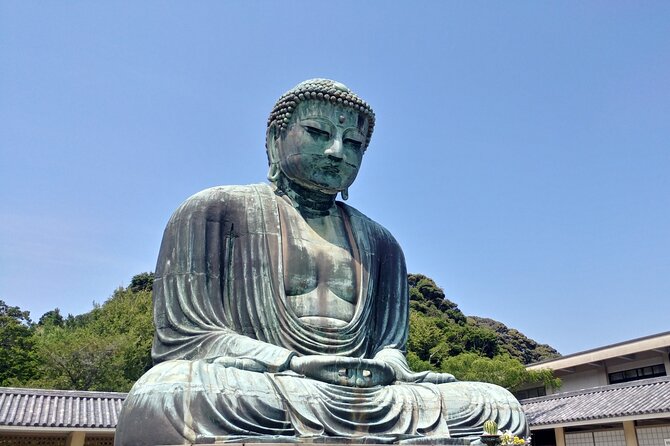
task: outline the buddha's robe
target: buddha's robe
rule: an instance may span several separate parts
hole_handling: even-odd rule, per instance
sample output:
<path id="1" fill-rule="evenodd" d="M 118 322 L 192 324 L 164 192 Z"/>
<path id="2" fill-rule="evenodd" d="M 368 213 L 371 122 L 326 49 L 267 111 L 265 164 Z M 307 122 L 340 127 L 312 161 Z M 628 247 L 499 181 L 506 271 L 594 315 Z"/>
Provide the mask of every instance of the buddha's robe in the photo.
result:
<path id="1" fill-rule="evenodd" d="M 313 380 L 287 370 L 293 355 L 334 355 L 361 358 L 376 358 L 406 369 L 403 353 L 408 333 L 408 294 L 404 254 L 388 231 L 348 205 L 338 203 L 352 239 L 358 289 L 354 318 L 342 328 L 320 328 L 300 320 L 286 303 L 282 253 L 281 206 L 291 206 L 266 185 L 215 187 L 192 196 L 174 213 L 166 229 L 159 256 L 154 287 L 154 318 L 156 330 L 152 354 L 156 365 L 137 382 L 124 403 L 116 434 L 116 445 L 178 444 L 219 441 L 241 441 L 248 437 L 277 436 L 283 441 L 320 436 L 359 438 L 381 443 L 425 436 L 438 438 L 459 437 L 477 438 L 484 420 L 496 419 L 501 427 L 525 435 L 528 427 L 517 401 L 506 390 L 489 384 L 461 382 L 442 384 L 402 383 L 366 388 L 345 387 Z"/>

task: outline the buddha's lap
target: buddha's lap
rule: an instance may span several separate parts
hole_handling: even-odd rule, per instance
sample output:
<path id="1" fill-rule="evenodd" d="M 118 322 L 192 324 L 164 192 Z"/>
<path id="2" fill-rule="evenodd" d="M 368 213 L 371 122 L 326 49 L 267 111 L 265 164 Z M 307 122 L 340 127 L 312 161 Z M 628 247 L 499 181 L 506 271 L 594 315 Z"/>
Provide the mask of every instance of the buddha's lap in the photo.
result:
<path id="1" fill-rule="evenodd" d="M 448 418 L 457 418 L 478 406 L 490 405 L 515 411 L 521 410 L 518 401 L 504 388 L 488 383 L 462 381 L 440 384 L 416 383 L 398 383 L 370 388 L 347 387 L 320 382 L 291 372 L 275 373 L 262 373 L 229 367 L 205 360 L 171 360 L 156 365 L 137 382 L 131 391 L 132 397 L 151 396 L 172 399 L 176 397 L 233 400 L 248 400 L 281 410 L 286 406 L 286 399 L 294 404 L 309 403 L 318 399 L 339 400 L 340 405 L 349 401 L 352 409 L 391 399 L 397 404 L 418 404 L 424 410 L 438 410 L 442 407 L 448 407 Z"/>
<path id="2" fill-rule="evenodd" d="M 202 437 L 218 439 L 260 435 L 309 437 L 316 436 L 355 437 L 363 435 L 399 436 L 457 437 L 475 440 L 481 435 L 483 423 L 490 419 L 497 421 L 500 428 L 521 435 L 527 435 L 527 425 L 519 404 L 509 392 L 497 386 L 473 382 L 456 382 L 441 384 L 403 383 L 367 388 L 357 388 L 328 384 L 289 373 L 262 373 L 242 370 L 203 360 L 173 360 L 158 364 L 139 380 L 128 395 L 119 423 L 132 427 L 120 431 L 119 444 L 172 444 L 180 443 L 185 438 L 192 442 Z"/>

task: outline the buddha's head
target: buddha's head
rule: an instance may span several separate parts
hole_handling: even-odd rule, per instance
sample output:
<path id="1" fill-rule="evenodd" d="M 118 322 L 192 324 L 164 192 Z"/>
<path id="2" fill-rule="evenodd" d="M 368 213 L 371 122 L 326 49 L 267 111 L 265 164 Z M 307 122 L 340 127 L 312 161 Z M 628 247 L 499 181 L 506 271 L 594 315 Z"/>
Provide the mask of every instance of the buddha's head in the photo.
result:
<path id="1" fill-rule="evenodd" d="M 303 187 L 329 194 L 341 192 L 344 199 L 359 170 L 363 155 L 370 141 L 374 125 L 374 114 L 368 105 L 341 83 L 324 79 L 312 79 L 301 83 L 283 95 L 276 104 L 269 118 L 266 139 L 266 147 L 270 169 L 268 179 L 276 184 L 287 179 Z"/>

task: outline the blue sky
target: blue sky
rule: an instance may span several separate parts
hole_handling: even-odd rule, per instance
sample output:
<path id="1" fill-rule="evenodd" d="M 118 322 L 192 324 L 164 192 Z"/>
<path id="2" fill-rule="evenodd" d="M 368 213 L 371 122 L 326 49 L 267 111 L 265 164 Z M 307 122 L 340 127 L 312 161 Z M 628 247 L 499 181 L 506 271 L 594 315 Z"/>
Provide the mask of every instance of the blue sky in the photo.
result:
<path id="1" fill-rule="evenodd" d="M 164 226 L 174 209 L 187 197 L 211 185 L 265 182 L 264 132 L 267 116 L 279 95 L 305 78 L 326 77 L 344 82 L 373 106 L 378 125 L 348 202 L 390 229 L 404 248 L 409 271 L 430 275 L 467 314 L 494 318 L 566 354 L 670 329 L 670 2 L 361 2 L 357 1 L 141 2 L 41 2 L 0 0 L 0 299 L 30 311 L 33 319 L 58 306 L 63 313 L 84 313 L 140 272 L 153 270 Z"/>

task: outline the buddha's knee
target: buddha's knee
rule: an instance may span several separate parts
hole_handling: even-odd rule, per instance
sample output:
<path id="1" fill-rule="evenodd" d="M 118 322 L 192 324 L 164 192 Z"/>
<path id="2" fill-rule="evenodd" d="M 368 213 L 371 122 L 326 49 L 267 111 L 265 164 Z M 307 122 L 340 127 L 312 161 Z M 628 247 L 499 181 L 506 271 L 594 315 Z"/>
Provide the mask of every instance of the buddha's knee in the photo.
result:
<path id="1" fill-rule="evenodd" d="M 496 421 L 500 430 L 509 430 L 518 435 L 528 435 L 528 427 L 525 416 L 519 403 L 509 391 L 497 385 L 477 382 L 456 382 L 438 385 L 447 407 L 446 418 L 452 435 L 473 438 L 481 434 L 484 422 L 488 420 Z"/>
<path id="2" fill-rule="evenodd" d="M 193 361 L 183 360 L 172 360 L 157 364 L 144 374 L 135 384 L 130 393 L 140 391 L 146 388 L 165 385 L 172 386 L 193 382 Z"/>
<path id="3" fill-rule="evenodd" d="M 497 402 L 518 404 L 517 400 L 509 391 L 504 388 L 494 384 L 480 382 L 460 381 L 442 384 L 438 386 L 442 394 L 450 401 L 462 402 L 469 404 L 480 401 L 483 402 L 489 401 L 490 402 L 496 401 Z"/>
<path id="4" fill-rule="evenodd" d="M 195 440 L 195 436 L 191 435 L 180 420 L 183 416 L 180 410 L 181 405 L 173 403 L 190 385 L 191 361 L 181 361 L 164 362 L 152 368 L 137 381 L 127 396 L 118 420 L 115 438 L 115 446 L 135 446 L 159 444 L 188 444 L 190 440 Z"/>
<path id="5" fill-rule="evenodd" d="M 440 391 L 448 407 L 449 418 L 458 418 L 466 415 L 470 416 L 474 412 L 490 413 L 509 412 L 521 412 L 520 405 L 514 396 L 507 390 L 497 385 L 487 383 L 463 381 L 459 382 L 447 383 L 439 385 Z"/>

